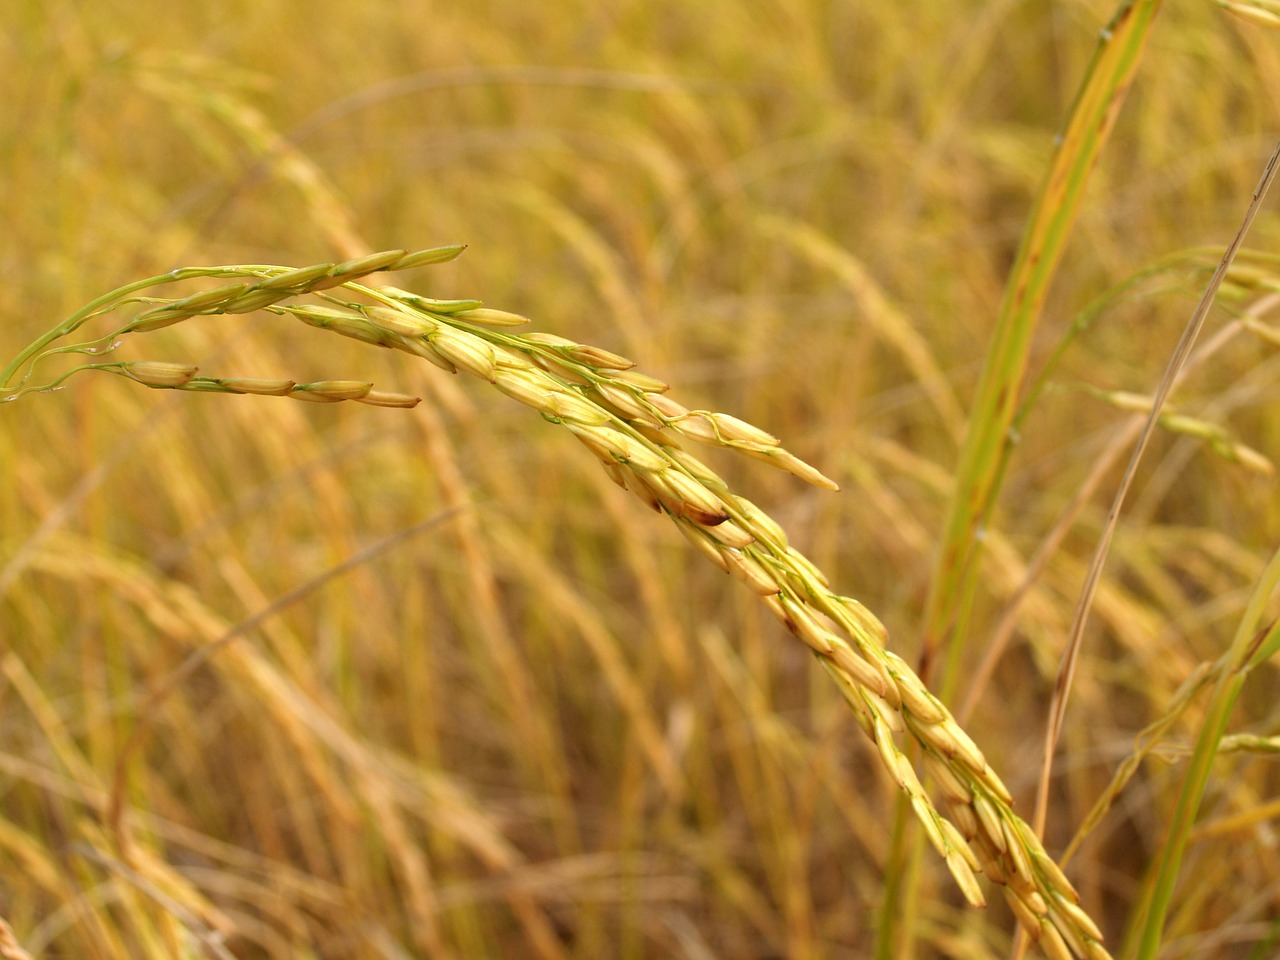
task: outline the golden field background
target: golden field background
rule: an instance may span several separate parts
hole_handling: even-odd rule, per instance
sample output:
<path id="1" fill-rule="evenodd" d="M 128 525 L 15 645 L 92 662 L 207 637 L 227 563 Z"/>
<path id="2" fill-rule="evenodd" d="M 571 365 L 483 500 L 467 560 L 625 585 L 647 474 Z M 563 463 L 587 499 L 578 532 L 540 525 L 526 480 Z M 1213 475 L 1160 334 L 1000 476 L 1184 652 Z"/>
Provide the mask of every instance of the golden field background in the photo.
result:
<path id="1" fill-rule="evenodd" d="M 0 406 L 0 913 L 35 957 L 721 957 L 1008 956 L 1014 921 L 997 896 L 983 913 L 968 909 L 929 850 L 910 869 L 891 861 L 895 793 L 830 680 L 755 601 L 622 492 L 570 438 L 483 385 L 262 314 L 200 319 L 128 342 L 121 355 L 193 362 L 209 375 L 365 379 L 425 398 L 412 412 L 272 399 L 154 393 L 113 378 L 80 376 L 60 392 Z M 734 487 L 767 509 L 810 557 L 887 624 L 896 651 L 912 663 L 966 410 L 1024 221 L 1111 3 L 1065 2 L 411 4 L 254 3 L 197 6 L 23 1 L 1 12 L 0 354 L 7 358 L 91 298 L 133 279 L 199 263 L 313 263 L 386 248 L 470 244 L 462 259 L 391 280 L 434 297 L 471 297 L 530 316 L 540 329 L 630 355 L 688 406 L 727 411 L 775 433 L 845 488 L 831 495 L 749 461 L 712 460 Z M 989 675 L 981 658 L 1034 554 L 1127 414 L 1097 391 L 1152 392 L 1213 262 L 1238 225 L 1280 121 L 1280 36 L 1201 0 L 1169 0 L 1094 179 L 1041 324 L 1032 375 L 1093 301 L 1141 271 L 1165 264 L 1095 316 L 1025 419 L 993 521 L 954 708 L 1027 811 L 1059 652 L 1119 469 L 1090 501 L 1021 604 L 1012 643 Z M 1055 782 L 1046 846 L 1063 849 L 1145 726 L 1166 713 L 1179 685 L 1224 649 L 1280 531 L 1274 479 L 1183 433 L 1158 435 L 1122 521 L 1088 635 Z M 1160 956 L 1268 958 L 1280 947 L 1277 773 L 1266 741 L 1218 759 Z M 1201 707 L 1194 700 L 1067 868 L 1119 957 L 1170 815 Z M 1267 458 L 1280 452 L 1275 342 L 1228 325 L 1245 308 L 1266 322 L 1275 264 L 1255 257 L 1256 288 L 1232 287 L 1205 334 L 1222 340 L 1173 401 Z M 1274 667 L 1250 677 L 1231 730 L 1272 738 L 1280 721 Z M 876 941 L 887 877 L 911 893 L 894 907 L 910 936 Z M 1276 252 L 1280 231 L 1273 197 L 1248 246 Z M 221 642 L 167 697 L 153 698 L 193 651 Z"/>

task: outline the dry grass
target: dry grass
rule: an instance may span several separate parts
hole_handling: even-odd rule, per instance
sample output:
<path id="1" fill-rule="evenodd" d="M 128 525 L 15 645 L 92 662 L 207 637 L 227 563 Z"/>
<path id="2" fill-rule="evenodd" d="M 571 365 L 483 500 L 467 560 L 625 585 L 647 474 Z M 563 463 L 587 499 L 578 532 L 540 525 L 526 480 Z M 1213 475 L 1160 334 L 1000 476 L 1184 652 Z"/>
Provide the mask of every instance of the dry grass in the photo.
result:
<path id="1" fill-rule="evenodd" d="M 1019 875 L 1020 827 L 972 793 L 988 771 L 909 670 L 977 367 L 1027 206 L 1106 9 L 1072 6 L 1047 19 L 1013 4 L 818 8 L 785 2 L 766 7 L 434 11 L 428 28 L 406 12 L 306 18 L 266 3 L 232 24 L 163 21 L 135 8 L 55 9 L 48 30 L 15 21 L 9 80 L 7 238 L 0 242 L 5 356 L 116 283 L 188 263 L 326 261 L 325 271 L 287 275 L 273 292 L 294 296 L 377 244 L 470 242 L 468 256 L 394 282 L 438 299 L 481 294 L 564 338 L 529 336 L 469 303 L 419 302 L 371 282 L 309 307 L 281 297 L 259 305 L 473 374 L 575 431 L 594 458 L 488 390 L 271 316 L 205 316 L 125 339 L 117 371 L 154 386 L 387 402 L 414 410 L 154 393 L 101 378 L 0 408 L 1 777 L 0 910 L 32 956 L 732 956 L 1003 956 L 1013 920 L 1001 907 L 969 912 L 937 859 L 904 860 L 885 763 L 906 777 L 891 730 L 901 702 L 943 794 L 956 793 L 987 869 Z M 957 669 L 973 735 L 1020 810 L 1029 809 L 1048 692 L 1114 470 L 1089 473 L 1125 422 L 1106 402 L 1151 392 L 1203 275 L 1203 258 L 1162 256 L 1229 237 L 1266 149 L 1251 134 L 1276 120 L 1274 38 L 1206 6 L 1176 5 L 1158 25 L 1045 307 L 1032 364 L 1054 356 L 1054 376 L 1026 412 L 986 534 Z M 1271 482 L 1239 465 L 1274 453 L 1274 262 L 1257 254 L 1227 282 L 1236 323 L 1219 318 L 1117 533 L 1068 717 L 1045 844 L 1059 852 L 1101 796 L 1106 809 L 1075 849 L 1070 875 L 1118 956 L 1136 948 L 1141 912 L 1213 676 L 1277 537 Z M 1276 904 L 1272 667 L 1254 662 L 1231 723 L 1246 736 L 1218 760 L 1165 930 L 1164 956 L 1266 956 Z M 711 468 L 660 441 L 670 435 L 754 453 L 819 480 L 739 421 L 692 413 L 702 406 L 764 425 L 846 488 L 834 497 L 730 457 Z M 649 523 L 615 481 L 668 512 L 701 552 L 721 559 L 820 655 L 817 662 L 663 524 Z M 1004 655 L 980 667 L 986 639 L 1015 603 Z M 676 385 L 677 401 L 612 358 L 621 353 Z M 256 293 L 249 285 L 179 309 L 219 310 Z M 891 924 L 876 919 L 886 884 L 907 890 Z M 879 652 L 877 621 L 842 594 L 853 593 L 888 627 L 893 655 Z M 1263 214 L 1251 243 L 1274 250 L 1276 217 Z M 243 71 L 267 57 L 287 84 Z M 789 545 L 832 574 L 831 591 Z"/>

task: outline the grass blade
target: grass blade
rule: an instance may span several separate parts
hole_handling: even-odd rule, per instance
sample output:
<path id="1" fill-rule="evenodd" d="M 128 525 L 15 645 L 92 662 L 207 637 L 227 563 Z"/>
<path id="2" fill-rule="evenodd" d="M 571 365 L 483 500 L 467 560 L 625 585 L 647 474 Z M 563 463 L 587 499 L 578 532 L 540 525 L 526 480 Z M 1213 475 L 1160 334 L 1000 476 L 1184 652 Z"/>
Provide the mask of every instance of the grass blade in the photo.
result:
<path id="1" fill-rule="evenodd" d="M 1266 605 L 1280 582 L 1280 551 L 1276 551 L 1255 588 L 1227 655 L 1229 666 L 1215 686 L 1208 712 L 1188 767 L 1172 822 L 1155 871 L 1155 884 L 1145 916 L 1137 954 L 1138 960 L 1152 960 L 1156 955 L 1186 846 L 1229 718 L 1251 667 L 1260 661 L 1258 652 L 1275 647 L 1272 625 L 1260 626 Z M 1220 284 L 1280 166 L 1280 143 L 1276 146 L 1264 170 L 1243 223 L 1214 276 L 1171 363 L 1143 435 L 1149 434 L 1180 359 L 1184 358 Z M 1099 555 L 1104 552 L 1127 482 L 1118 494 Z M 1064 665 L 1064 680 L 1068 687 L 1075 659 L 1071 657 Z M 1055 735 L 1062 718 L 1057 710 L 1051 729 Z M 1144 445 L 1141 440 L 1134 454 L 1135 462 Z M 1091 569 L 1091 584 L 1096 584 L 1096 576 Z"/>
<path id="2" fill-rule="evenodd" d="M 1017 258 L 1008 280 L 968 422 L 968 429 L 956 470 L 956 482 L 936 557 L 924 619 L 923 675 L 927 682 L 937 655 L 946 649 L 953 665 L 963 644 L 968 608 L 976 586 L 981 529 L 998 494 L 1011 422 L 1016 412 L 1034 332 L 1046 296 L 1077 215 L 1090 176 L 1113 128 L 1138 64 L 1161 0 L 1126 0 L 1105 30 L 1024 233 Z M 940 688 L 945 696 L 954 680 L 949 666 Z"/>

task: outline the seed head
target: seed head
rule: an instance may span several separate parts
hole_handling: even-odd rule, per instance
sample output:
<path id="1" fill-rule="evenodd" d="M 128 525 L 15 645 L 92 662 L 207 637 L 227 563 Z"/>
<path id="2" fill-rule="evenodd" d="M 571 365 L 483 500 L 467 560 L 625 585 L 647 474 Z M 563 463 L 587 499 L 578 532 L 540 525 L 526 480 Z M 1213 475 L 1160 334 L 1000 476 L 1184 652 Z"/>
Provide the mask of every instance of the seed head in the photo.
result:
<path id="1" fill-rule="evenodd" d="M 372 383 L 349 380 L 324 380 L 295 386 L 290 393 L 293 398 L 318 402 L 336 402 L 366 397 L 372 391 Z"/>
<path id="2" fill-rule="evenodd" d="M 310 289 L 315 282 L 329 276 L 334 267 L 332 263 L 323 263 L 307 267 L 284 271 L 274 276 L 261 281 L 255 286 L 259 289 L 286 291 L 303 290 Z"/>
<path id="3" fill-rule="evenodd" d="M 748 552 L 734 548 L 722 547 L 721 554 L 729 566 L 729 572 L 760 596 L 769 596 L 778 594 L 781 590 L 774 578 L 770 576 L 765 567 Z"/>
<path id="4" fill-rule="evenodd" d="M 564 349 L 565 354 L 577 361 L 597 369 L 604 369 L 620 371 L 628 370 L 635 366 L 635 362 L 627 358 L 595 346 L 570 342 Z"/>
<path id="5" fill-rule="evenodd" d="M 293 380 L 253 378 L 222 378 L 217 382 L 230 393 L 275 396 L 282 396 L 290 393 L 296 384 Z"/>
<path id="6" fill-rule="evenodd" d="M 169 306 L 173 311 L 190 315 L 203 312 L 212 308 L 223 305 L 241 294 L 248 288 L 248 284 L 240 282 L 225 285 L 197 293 L 173 302 Z"/>
<path id="7" fill-rule="evenodd" d="M 457 367 L 481 379 L 494 383 L 495 375 L 495 359 L 492 347 L 485 341 L 475 336 L 442 325 L 428 338 L 431 345 L 440 355 Z"/>
<path id="8" fill-rule="evenodd" d="M 488 327 L 511 327 L 524 325 L 530 322 L 529 318 L 517 314 L 495 309 L 486 308 L 463 309 L 452 314 L 456 319 Z"/>
<path id="9" fill-rule="evenodd" d="M 416 312 L 379 305 L 365 307 L 364 312 L 369 321 L 384 330 L 406 337 L 419 337 L 433 333 L 440 326 L 437 322 L 430 320 Z"/>
<path id="10" fill-rule="evenodd" d="M 546 414 L 554 415 L 555 410 L 553 398 L 564 389 L 554 380 L 538 369 L 512 369 L 499 364 L 495 371 L 494 382 L 498 389 L 522 403 Z"/>
<path id="11" fill-rule="evenodd" d="M 402 257 L 395 265 L 394 270 L 407 270 L 429 265 L 451 261 L 459 256 L 466 248 L 466 244 L 454 244 L 410 253 Z"/>
<path id="12" fill-rule="evenodd" d="M 610 415 L 597 405 L 576 394 L 565 390 L 555 394 L 551 402 L 556 417 L 566 422 L 599 426 L 610 422 Z"/>
<path id="13" fill-rule="evenodd" d="M 414 407 L 420 402 L 421 398 L 410 395 L 392 392 L 371 390 L 365 396 L 352 398 L 361 403 L 381 407 L 401 409 L 409 409 Z"/>
<path id="14" fill-rule="evenodd" d="M 148 386 L 159 388 L 174 388 L 182 386 L 191 381 L 198 369 L 195 365 L 162 361 L 137 361 L 124 364 L 122 368 L 129 377 Z"/>

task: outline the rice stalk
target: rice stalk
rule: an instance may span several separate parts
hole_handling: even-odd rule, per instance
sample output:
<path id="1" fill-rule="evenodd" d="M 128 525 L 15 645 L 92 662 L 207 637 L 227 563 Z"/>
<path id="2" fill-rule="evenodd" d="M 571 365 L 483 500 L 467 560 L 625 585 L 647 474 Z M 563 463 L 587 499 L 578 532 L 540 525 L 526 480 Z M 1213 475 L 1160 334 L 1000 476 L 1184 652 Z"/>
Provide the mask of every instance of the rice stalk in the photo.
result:
<path id="1" fill-rule="evenodd" d="M 0 957 L 4 960 L 32 960 L 31 956 L 19 943 L 7 921 L 0 917 Z"/>
<path id="2" fill-rule="evenodd" d="M 996 317 L 955 470 L 956 478 L 934 559 L 922 625 L 921 673 L 929 680 L 940 658 L 945 658 L 938 690 L 949 697 L 956 679 L 978 583 L 983 536 L 1006 474 L 1013 426 L 1041 311 L 1079 212 L 1086 187 L 1119 116 L 1162 0 L 1122 0 L 1110 22 L 1101 30 L 1095 52 L 1058 141 L 1058 146 L 1025 226 Z"/>
<path id="3" fill-rule="evenodd" d="M 943 650 L 949 659 L 941 690 L 948 691 L 964 640 L 969 609 L 976 587 L 982 529 L 997 497 L 1006 466 L 1012 424 L 1017 411 L 1037 322 L 1080 207 L 1086 186 L 1111 133 L 1139 63 L 1161 0 L 1124 0 L 1102 32 L 1095 53 L 1026 226 L 1005 290 L 968 420 L 968 429 L 955 471 L 956 481 L 938 548 L 925 611 L 923 666 L 926 674 Z"/>
<path id="4" fill-rule="evenodd" d="M 1000 886 L 1021 923 L 1049 956 L 1107 957 L 1100 930 L 1078 905 L 1079 896 L 1030 828 L 1013 811 L 1011 794 L 945 705 L 929 691 L 914 671 L 886 646 L 887 630 L 862 604 L 833 590 L 824 572 L 789 544 L 785 531 L 761 508 L 734 493 L 712 469 L 686 449 L 685 441 L 727 449 L 768 463 L 824 489 L 839 489 L 834 481 L 784 448 L 776 437 L 727 413 L 685 407 L 668 395 L 668 384 L 636 371 L 634 361 L 598 347 L 547 334 L 513 332 L 526 318 L 470 301 L 438 301 L 391 287 L 359 282 L 370 273 L 440 262 L 458 255 L 461 246 L 417 252 L 391 251 L 348 262 L 293 269 L 265 265 L 189 268 L 128 285 L 99 298 L 27 348 L 0 374 L 1 401 L 52 388 L 84 369 L 110 372 L 154 388 L 193 392 L 274 395 L 319 402 L 371 401 L 371 383 L 331 379 L 300 385 L 288 379 L 265 381 L 197 376 L 194 366 L 168 361 L 86 363 L 40 386 L 28 383 L 36 366 L 56 355 L 110 353 L 135 333 L 152 331 L 195 317 L 263 310 L 370 344 L 411 354 L 450 372 L 466 372 L 568 430 L 588 449 L 613 481 L 672 522 L 698 552 L 753 591 L 784 626 L 806 645 L 831 677 L 969 904 L 986 903 L 975 874 L 980 871 Z M 57 347 L 51 344 L 96 317 L 137 303 L 146 307 L 103 338 Z M 238 281 L 181 298 L 145 297 L 142 292 L 176 280 L 200 277 Z M 950 816 L 944 816 L 926 792 L 900 741 L 914 742 Z"/>
<path id="5" fill-rule="evenodd" d="M 1138 954 L 1144 960 L 1153 960 L 1159 948 L 1165 920 L 1187 840 L 1208 781 L 1210 767 L 1247 674 L 1247 664 L 1260 646 L 1275 645 L 1272 627 L 1258 628 L 1266 603 L 1280 577 L 1280 553 L 1276 554 L 1257 586 L 1230 649 L 1231 676 L 1218 681 L 1208 719 L 1202 728 L 1179 798 L 1177 810 L 1161 855 L 1148 905 L 1137 915 L 1146 917 Z M 1164 403 L 1186 363 L 1219 288 L 1245 238 L 1280 165 L 1280 143 L 1269 158 L 1238 231 L 1227 248 L 1173 354 L 1151 404 L 1151 408 L 1113 502 L 1080 596 L 1055 690 L 1054 706 L 1046 736 L 1045 757 L 1034 821 L 1042 828 L 1048 793 L 1049 768 L 1064 716 L 1084 627 L 1124 499 Z"/>
<path id="6" fill-rule="evenodd" d="M 480 808 L 465 786 L 445 774 L 421 768 L 352 734 L 334 716 L 331 707 L 312 698 L 295 679 L 250 644 L 231 642 L 296 597 L 290 594 L 236 625 L 228 622 L 187 588 L 160 577 L 149 567 L 76 538 L 38 551 L 32 566 L 68 584 L 87 580 L 110 590 L 137 608 L 158 634 L 194 651 L 181 667 L 208 660 L 224 675 L 246 684 L 256 705 L 281 734 L 312 790 L 323 793 L 342 819 L 357 819 L 360 806 L 367 806 L 386 833 L 387 855 L 404 875 L 422 954 L 433 955 L 431 943 L 440 943 L 439 921 L 427 907 L 439 889 L 422 868 L 428 855 L 407 831 L 428 822 L 433 835 L 454 841 L 498 875 L 507 876 L 524 865 L 521 853 L 509 844 L 495 818 Z M 91 770 L 80 772 L 71 792 L 106 822 L 110 838 L 91 835 L 89 845 L 160 884 L 172 899 L 176 894 L 167 865 L 130 837 L 134 830 L 185 844 L 205 840 L 195 833 L 175 836 L 174 827 L 152 815 L 124 808 L 119 794 L 125 772 L 118 768 L 113 791 L 100 785 Z M 564 956 L 539 905 L 517 887 L 508 894 L 511 906 L 535 955 L 550 958 Z M 337 889 L 312 893 L 318 901 L 337 901 L 347 909 L 362 893 L 349 882 Z M 50 709 L 28 683 L 26 701 L 31 711 L 47 714 Z M 213 906 L 202 903 L 200 912 L 210 926 L 218 926 Z M 284 877 L 283 885 L 314 884 L 312 876 Z M 85 762 L 68 753 L 60 758 L 66 765 Z M 129 761 L 127 749 L 117 762 L 121 767 Z M 330 913 L 336 904 L 323 902 L 323 910 Z M 135 955 L 123 947 L 113 955 Z"/>

